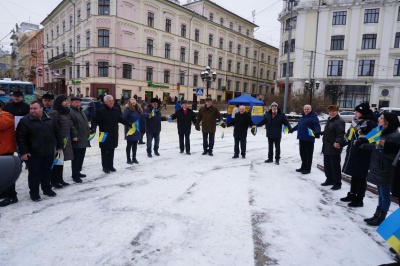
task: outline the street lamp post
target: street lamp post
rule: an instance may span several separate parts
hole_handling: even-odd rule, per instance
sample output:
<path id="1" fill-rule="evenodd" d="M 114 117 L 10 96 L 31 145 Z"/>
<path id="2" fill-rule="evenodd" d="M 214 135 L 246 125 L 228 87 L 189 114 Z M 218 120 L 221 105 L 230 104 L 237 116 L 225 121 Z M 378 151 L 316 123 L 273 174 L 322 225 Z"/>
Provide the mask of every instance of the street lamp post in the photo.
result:
<path id="1" fill-rule="evenodd" d="M 217 77 L 217 73 L 214 71 L 210 76 L 210 69 L 211 69 L 208 65 L 205 70 L 201 72 L 201 78 L 203 82 L 207 82 L 206 85 L 206 98 L 208 97 L 208 93 L 211 81 L 215 82 L 215 81 Z"/>
<path id="2" fill-rule="evenodd" d="M 312 99 L 314 87 L 315 87 L 316 90 L 318 90 L 320 83 L 319 81 L 315 81 L 315 78 L 311 78 L 310 81 L 306 80 L 305 83 L 305 88 L 309 91 L 310 95 L 310 106 L 312 103 Z"/>

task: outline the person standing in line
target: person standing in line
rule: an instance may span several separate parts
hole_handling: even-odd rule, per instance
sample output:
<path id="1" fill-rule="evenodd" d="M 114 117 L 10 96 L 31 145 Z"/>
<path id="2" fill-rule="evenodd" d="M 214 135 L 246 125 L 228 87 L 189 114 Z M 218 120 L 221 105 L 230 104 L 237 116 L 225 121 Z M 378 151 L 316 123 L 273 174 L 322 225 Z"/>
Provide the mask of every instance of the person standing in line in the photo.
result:
<path id="1" fill-rule="evenodd" d="M 88 121 L 92 121 L 92 120 L 95 116 L 96 112 L 96 108 L 95 101 L 91 100 L 89 104 L 88 103 L 88 108 L 87 110 L 88 114 L 87 118 L 88 116 Z"/>
<path id="2" fill-rule="evenodd" d="M 138 142 L 141 136 L 140 130 L 140 122 L 143 111 L 141 107 L 137 102 L 135 98 L 131 98 L 128 102 L 127 106 L 124 111 L 122 118 L 130 123 L 139 125 L 139 128 L 136 128 L 134 134 L 127 135 L 128 131 L 132 128 L 125 125 L 125 138 L 127 142 L 126 150 L 127 164 L 139 164 L 136 157 L 137 149 Z M 131 155 L 131 150 L 132 152 L 132 158 Z"/>
<path id="3" fill-rule="evenodd" d="M 30 104 L 30 114 L 22 118 L 17 127 L 17 142 L 21 155 L 21 159 L 27 162 L 29 174 L 28 175 L 28 181 L 30 192 L 30 198 L 34 201 L 40 201 L 41 199 L 39 192 L 39 186 L 40 184 L 44 194 L 50 197 L 54 197 L 57 195 L 51 188 L 50 179 L 51 181 L 51 169 L 54 159 L 54 150 L 57 149 L 57 152 L 61 152 L 64 146 L 63 137 L 55 120 L 49 117 L 44 114 L 43 105 L 41 101 L 32 101 Z"/>
<path id="4" fill-rule="evenodd" d="M 276 102 L 273 102 L 270 107 L 271 107 L 269 111 L 265 114 L 263 119 L 255 126 L 259 127 L 265 124 L 266 126 L 266 135 L 268 139 L 269 148 L 268 149 L 268 158 L 264 163 L 273 163 L 273 147 L 275 143 L 275 164 L 279 166 L 280 160 L 280 155 L 281 153 L 280 144 L 282 136 L 282 126 L 287 126 L 290 133 L 291 131 L 291 127 L 287 119 L 285 114 L 281 112 Z"/>
<path id="5" fill-rule="evenodd" d="M 200 122 L 202 123 L 203 143 L 203 151 L 202 155 L 206 155 L 213 156 L 213 150 L 215 138 L 216 127 L 216 123 L 222 120 L 222 116 L 217 108 L 212 105 L 212 98 L 208 97 L 204 100 L 206 101 L 205 106 L 200 108 L 198 114 L 195 127 L 197 131 L 200 131 Z M 227 126 L 224 122 L 220 125 L 224 128 Z"/>
<path id="6" fill-rule="evenodd" d="M 103 141 L 99 143 L 101 154 L 103 171 L 108 174 L 111 172 L 116 172 L 116 169 L 114 167 L 114 152 L 118 145 L 119 130 L 118 123 L 125 124 L 123 125 L 132 126 L 128 122 L 124 120 L 120 114 L 118 109 L 114 107 L 114 98 L 110 95 L 106 95 L 104 98 L 104 106 L 96 111 L 96 116 L 91 124 L 91 133 L 95 133 L 98 126 L 101 133 L 107 133 L 107 135 Z"/>
<path id="7" fill-rule="evenodd" d="M 145 129 L 146 127 L 147 145 L 147 154 L 150 159 L 152 156 L 151 148 L 152 144 L 152 140 L 154 139 L 154 153 L 156 156 L 160 156 L 159 151 L 158 153 L 159 147 L 161 127 L 161 121 L 167 121 L 169 117 L 167 116 L 162 116 L 161 112 L 158 107 L 158 99 L 156 98 L 152 98 L 150 102 L 152 103 L 147 107 L 145 114 L 149 116 L 146 117 L 146 122 Z"/>
<path id="8" fill-rule="evenodd" d="M 72 174 L 72 178 L 75 182 L 80 183 L 83 181 L 80 179 L 86 177 L 86 175 L 81 173 L 84 160 L 86 152 L 86 148 L 90 147 L 90 142 L 88 139 L 90 135 L 90 130 L 87 117 L 82 111 L 81 102 L 81 98 L 77 97 L 71 97 L 70 116 L 72 124 L 72 135 L 77 136 L 77 140 L 72 142 L 72 146 L 74 158 L 71 162 Z"/>
<path id="9" fill-rule="evenodd" d="M 343 119 L 338 115 L 339 107 L 336 105 L 329 105 L 328 108 L 329 117 L 324 130 L 321 134 L 323 135 L 323 143 L 322 152 L 324 156 L 324 170 L 326 178 L 325 182 L 320 185 L 324 186 L 328 186 L 333 185 L 330 190 L 337 190 L 341 189 L 342 182 L 341 181 L 341 154 L 343 149 L 344 143 L 345 127 L 345 123 Z"/>
<path id="10" fill-rule="evenodd" d="M 54 96 L 54 95 L 47 92 L 47 93 L 42 96 L 42 99 L 41 99 L 44 106 L 44 111 L 46 115 L 50 116 L 51 114 L 51 109 L 53 104 Z"/>
<path id="11" fill-rule="evenodd" d="M 383 113 L 378 120 L 378 125 L 383 127 L 382 133 L 378 145 L 375 143 L 368 143 L 368 139 L 362 137 L 363 143 L 360 148 L 372 150 L 370 169 L 367 176 L 367 181 L 377 186 L 378 196 L 378 205 L 375 213 L 372 218 L 363 219 L 367 224 L 373 226 L 379 226 L 385 219 L 391 203 L 390 193 L 391 189 L 391 176 L 396 167 L 392 165 L 399 151 L 395 146 L 387 145 L 394 142 L 400 142 L 400 133 L 398 129 L 400 125 L 397 115 L 393 113 Z"/>
<path id="12" fill-rule="evenodd" d="M 231 118 L 234 119 L 235 118 L 235 114 L 239 112 L 239 105 L 235 105 L 235 106 L 232 111 Z"/>
<path id="13" fill-rule="evenodd" d="M 0 101 L 0 156 L 13 155 L 16 150 L 15 124 L 13 115 L 8 112 L 4 111 L 5 103 L 2 101 Z M 15 182 L 13 185 L 4 191 L 0 195 L 3 199 L 0 203 L 0 207 L 4 207 L 18 202 L 17 193 L 15 189 Z"/>
<path id="14" fill-rule="evenodd" d="M 368 133 L 377 126 L 375 116 L 368 103 L 362 103 L 354 108 L 354 116 L 351 127 L 347 134 L 348 143 L 347 147 L 345 160 L 343 166 L 342 172 L 352 177 L 351 180 L 350 192 L 348 192 L 346 197 L 339 199 L 344 202 L 350 202 L 347 206 L 354 207 L 363 207 L 363 198 L 364 198 L 367 186 L 366 176 L 367 176 L 370 164 L 372 151 L 360 149 L 360 145 L 362 144 L 363 140 Z"/>
<path id="15" fill-rule="evenodd" d="M 305 105 L 303 108 L 303 113 L 297 125 L 293 127 L 290 133 L 297 131 L 297 138 L 299 141 L 299 150 L 302 163 L 300 168 L 295 171 L 304 174 L 309 174 L 311 171 L 313 157 L 315 138 L 319 138 L 321 130 L 319 121 L 318 117 L 316 113 L 312 111 L 312 107 L 309 105 Z M 314 133 L 314 137 L 309 135 L 308 129 L 311 129 Z"/>
<path id="16" fill-rule="evenodd" d="M 239 142 L 240 144 L 241 155 L 243 159 L 244 159 L 246 155 L 246 150 L 247 134 L 248 128 L 253 126 L 254 124 L 249 113 L 245 112 L 245 106 L 241 105 L 240 107 L 239 105 L 238 112 L 234 117 L 227 125 L 227 127 L 232 126 L 234 126 L 234 154 L 233 159 L 238 158 L 239 158 Z"/>
<path id="17" fill-rule="evenodd" d="M 51 182 L 52 186 L 59 189 L 70 184 L 63 180 L 63 165 L 65 161 L 74 160 L 74 155 L 71 141 L 77 141 L 77 137 L 72 130 L 72 123 L 70 117 L 70 109 L 68 106 L 67 96 L 61 94 L 55 100 L 52 107 L 51 116 L 55 121 L 60 129 L 62 135 L 65 142 L 65 146 L 60 157 L 59 164 L 54 165 L 52 172 Z M 83 181 L 79 179 L 74 179 L 75 182 L 80 183 Z"/>
<path id="18" fill-rule="evenodd" d="M 185 149 L 187 155 L 191 155 L 190 149 L 190 145 L 191 123 L 196 124 L 196 118 L 193 111 L 192 110 L 188 108 L 188 104 L 187 100 L 183 100 L 181 103 L 182 108 L 174 113 L 175 114 L 171 115 L 171 119 L 173 120 L 177 119 L 177 126 L 178 130 L 179 140 L 180 153 L 183 154 Z"/>

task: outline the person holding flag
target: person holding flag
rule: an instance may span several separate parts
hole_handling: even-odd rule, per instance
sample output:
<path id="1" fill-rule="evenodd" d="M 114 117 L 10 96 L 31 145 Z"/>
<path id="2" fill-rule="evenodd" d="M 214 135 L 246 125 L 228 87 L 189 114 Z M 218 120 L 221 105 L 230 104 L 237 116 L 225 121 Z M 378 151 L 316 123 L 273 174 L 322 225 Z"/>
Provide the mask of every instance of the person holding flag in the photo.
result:
<path id="1" fill-rule="evenodd" d="M 372 150 L 370 169 L 366 177 L 367 181 L 377 186 L 378 196 L 378 205 L 375 213 L 371 218 L 363 219 L 367 224 L 373 226 L 379 226 L 385 219 L 391 203 L 390 193 L 391 191 L 391 176 L 395 166 L 392 165 L 398 151 L 397 149 L 388 145 L 391 142 L 400 142 L 400 133 L 398 130 L 400 123 L 396 114 L 392 113 L 383 113 L 378 120 L 378 126 L 382 128 L 381 136 L 369 141 L 367 137 L 362 138 L 361 148 L 368 150 Z"/>
<path id="2" fill-rule="evenodd" d="M 246 155 L 246 150 L 247 134 L 248 128 L 253 126 L 254 124 L 249 113 L 245 112 L 245 106 L 241 105 L 238 109 L 238 112 L 235 113 L 235 117 L 227 124 L 227 127 L 234 126 L 234 154 L 233 159 L 238 158 L 239 158 L 239 142 L 240 144 L 241 155 L 243 159 L 244 159 Z"/>
<path id="3" fill-rule="evenodd" d="M 297 138 L 299 141 L 299 150 L 301 161 L 301 167 L 298 169 L 296 169 L 296 172 L 301 172 L 301 174 L 309 174 L 311 171 L 313 156 L 315 138 L 319 138 L 321 130 L 319 121 L 318 117 L 316 113 L 312 111 L 311 105 L 304 105 L 302 117 L 300 118 L 297 125 L 293 127 L 290 133 L 297 131 Z M 309 134 L 310 131 L 313 134 Z"/>
<path id="4" fill-rule="evenodd" d="M 265 114 L 263 119 L 258 123 L 255 126 L 259 127 L 265 124 L 266 126 L 266 135 L 268 139 L 268 158 L 264 163 L 269 163 L 273 162 L 273 147 L 275 143 L 275 165 L 279 165 L 281 151 L 280 148 L 280 144 L 282 136 L 282 127 L 285 126 L 288 128 L 288 132 L 293 131 L 287 119 L 285 114 L 281 112 L 276 102 L 273 102 L 270 107 L 271 107 L 269 111 Z"/>
<path id="5" fill-rule="evenodd" d="M 216 123 L 218 120 L 220 125 L 224 128 L 226 127 L 225 123 L 222 120 L 222 116 L 217 108 L 212 105 L 212 98 L 208 97 L 204 100 L 206 101 L 205 106 L 201 107 L 198 113 L 196 122 L 195 127 L 197 131 L 200 131 L 200 122 L 202 123 L 203 143 L 203 151 L 202 155 L 206 155 L 213 156 L 213 150 L 215 137 L 216 127 Z"/>
<path id="6" fill-rule="evenodd" d="M 137 102 L 135 98 L 130 98 L 122 116 L 125 120 L 132 124 L 131 128 L 125 125 L 125 139 L 127 143 L 126 148 L 126 155 L 128 164 L 139 164 L 136 158 L 137 146 L 139 141 L 141 137 L 139 122 L 141 118 L 143 111 L 141 107 Z M 132 152 L 132 158 L 131 155 L 131 150 Z"/>
<path id="7" fill-rule="evenodd" d="M 346 197 L 339 199 L 344 202 L 349 202 L 348 206 L 353 207 L 363 207 L 363 199 L 365 196 L 367 185 L 366 177 L 369 169 L 371 158 L 371 151 L 361 149 L 360 146 L 363 142 L 363 138 L 374 128 L 377 126 L 376 121 L 376 117 L 370 108 L 369 103 L 361 103 L 354 108 L 354 117 L 350 128 L 346 134 L 347 144 L 346 155 L 342 170 L 342 172 L 352 177 L 351 180 L 350 192 L 348 192 Z"/>
<path id="8" fill-rule="evenodd" d="M 190 156 L 190 143 L 191 125 L 196 123 L 196 118 L 194 114 L 193 110 L 189 109 L 187 100 L 182 100 L 181 104 L 182 108 L 178 110 L 173 114 L 169 117 L 171 121 L 177 119 L 177 126 L 178 130 L 179 140 L 180 154 L 184 153 L 184 150 L 186 150 L 186 154 Z"/>

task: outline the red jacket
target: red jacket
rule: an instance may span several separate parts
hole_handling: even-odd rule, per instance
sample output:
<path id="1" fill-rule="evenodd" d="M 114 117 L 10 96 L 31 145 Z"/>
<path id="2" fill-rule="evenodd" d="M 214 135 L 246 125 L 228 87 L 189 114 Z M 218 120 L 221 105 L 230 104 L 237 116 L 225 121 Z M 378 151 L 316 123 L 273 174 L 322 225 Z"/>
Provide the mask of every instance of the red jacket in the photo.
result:
<path id="1" fill-rule="evenodd" d="M 16 150 L 16 143 L 15 130 L 14 117 L 10 113 L 3 111 L 1 111 L 0 118 L 0 155 L 1 155 L 9 153 L 14 153 Z"/>

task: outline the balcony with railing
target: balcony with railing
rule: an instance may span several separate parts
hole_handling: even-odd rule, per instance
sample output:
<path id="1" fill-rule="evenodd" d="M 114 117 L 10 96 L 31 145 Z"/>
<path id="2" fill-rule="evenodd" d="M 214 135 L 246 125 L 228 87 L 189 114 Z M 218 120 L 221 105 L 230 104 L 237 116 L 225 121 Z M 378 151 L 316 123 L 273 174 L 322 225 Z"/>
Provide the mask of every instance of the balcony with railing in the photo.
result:
<path id="1" fill-rule="evenodd" d="M 48 62 L 49 66 L 54 67 L 62 66 L 72 64 L 73 54 L 72 52 L 64 52 L 62 53 L 49 59 L 48 58 Z"/>

